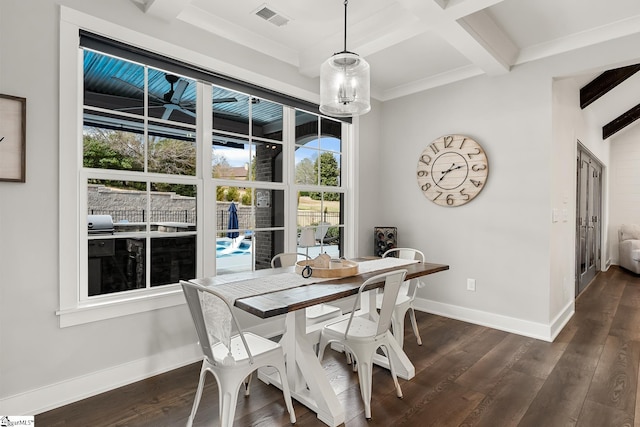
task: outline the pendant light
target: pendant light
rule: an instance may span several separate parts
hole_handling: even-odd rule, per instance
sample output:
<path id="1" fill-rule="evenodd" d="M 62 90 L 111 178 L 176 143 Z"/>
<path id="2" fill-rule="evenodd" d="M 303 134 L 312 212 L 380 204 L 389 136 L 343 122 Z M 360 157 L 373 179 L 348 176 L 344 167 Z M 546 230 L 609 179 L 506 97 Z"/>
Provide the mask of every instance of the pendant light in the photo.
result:
<path id="1" fill-rule="evenodd" d="M 320 80 L 320 91 L 321 101 L 319 109 L 324 114 L 337 117 L 349 117 L 364 114 L 370 111 L 370 66 L 365 60 L 354 53 L 347 51 L 347 10 L 348 0 L 344 0 L 344 50 L 335 54 L 324 62 L 321 67 Z"/>

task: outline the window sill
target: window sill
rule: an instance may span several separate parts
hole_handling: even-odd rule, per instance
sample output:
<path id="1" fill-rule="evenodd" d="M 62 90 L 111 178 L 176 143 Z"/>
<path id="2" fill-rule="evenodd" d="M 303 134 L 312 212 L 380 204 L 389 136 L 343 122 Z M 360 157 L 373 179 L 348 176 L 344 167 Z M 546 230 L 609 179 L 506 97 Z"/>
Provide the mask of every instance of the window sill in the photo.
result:
<path id="1" fill-rule="evenodd" d="M 185 303 L 184 297 L 179 284 L 155 293 L 139 295 L 133 296 L 129 295 L 116 299 L 78 303 L 77 306 L 58 310 L 56 313 L 59 317 L 59 324 L 61 328 L 110 319 L 132 314 L 136 314 L 183 304 Z"/>

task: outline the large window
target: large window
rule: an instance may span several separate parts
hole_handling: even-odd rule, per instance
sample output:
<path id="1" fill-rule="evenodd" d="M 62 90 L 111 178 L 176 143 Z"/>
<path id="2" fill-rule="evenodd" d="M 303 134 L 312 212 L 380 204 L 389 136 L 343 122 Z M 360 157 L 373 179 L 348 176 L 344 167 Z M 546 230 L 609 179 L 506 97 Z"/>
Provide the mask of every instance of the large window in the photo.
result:
<path id="1" fill-rule="evenodd" d="M 294 180 L 298 189 L 297 206 L 297 227 L 313 226 L 315 230 L 317 245 L 310 252 L 310 256 L 325 252 L 334 257 L 343 256 L 344 230 L 344 190 L 341 185 L 342 161 L 342 126 L 339 122 L 297 110 L 295 117 L 295 175 Z"/>
<path id="2" fill-rule="evenodd" d="M 61 21 L 61 87 L 61 129 L 61 239 L 61 307 L 61 325 L 65 326 L 183 303 L 178 280 L 271 267 L 269 262 L 276 253 L 298 251 L 298 236 L 302 227 L 315 227 L 317 246 L 308 250 L 311 255 L 326 251 L 334 256 L 344 255 L 347 232 L 345 179 L 349 124 L 319 115 L 306 104 L 248 84 L 207 74 L 200 63 L 192 67 L 182 60 L 173 61 L 133 46 L 113 46 L 109 41 L 103 51 L 100 39 L 78 42 L 71 30 L 74 26 Z M 79 67 L 71 65 L 73 57 L 80 59 Z M 81 32 L 81 40 L 87 40 L 87 33 Z"/>
<path id="3" fill-rule="evenodd" d="M 90 50 L 83 49 L 84 96 L 83 117 L 83 185 L 86 190 L 87 218 L 86 287 L 82 287 L 82 298 L 88 298 L 176 283 L 181 279 L 190 279 L 196 276 L 197 194 L 196 132 L 195 123 L 196 100 L 195 80 Z"/>

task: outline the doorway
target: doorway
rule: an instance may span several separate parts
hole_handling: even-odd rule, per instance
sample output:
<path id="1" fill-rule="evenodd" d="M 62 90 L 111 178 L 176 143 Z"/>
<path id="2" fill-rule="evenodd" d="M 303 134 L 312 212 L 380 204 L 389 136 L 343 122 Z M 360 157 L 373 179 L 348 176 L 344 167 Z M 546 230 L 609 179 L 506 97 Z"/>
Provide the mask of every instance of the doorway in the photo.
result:
<path id="1" fill-rule="evenodd" d="M 575 293 L 576 297 L 583 291 L 600 270 L 601 260 L 601 223 L 602 201 L 602 164 L 582 146 L 578 140 L 577 167 L 577 184 L 576 259 L 576 286 Z"/>

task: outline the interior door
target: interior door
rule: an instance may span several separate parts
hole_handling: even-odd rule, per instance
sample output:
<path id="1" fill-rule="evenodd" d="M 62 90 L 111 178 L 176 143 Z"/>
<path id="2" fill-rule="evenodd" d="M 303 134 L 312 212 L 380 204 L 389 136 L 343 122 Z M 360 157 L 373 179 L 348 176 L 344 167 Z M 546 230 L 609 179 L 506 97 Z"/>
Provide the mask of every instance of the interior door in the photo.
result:
<path id="1" fill-rule="evenodd" d="M 602 193 L 602 165 L 592 156 L 579 145 L 577 161 L 578 171 L 577 184 L 577 219 L 576 260 L 577 264 L 576 285 L 576 297 L 590 283 L 600 269 L 601 251 L 601 215 Z"/>

